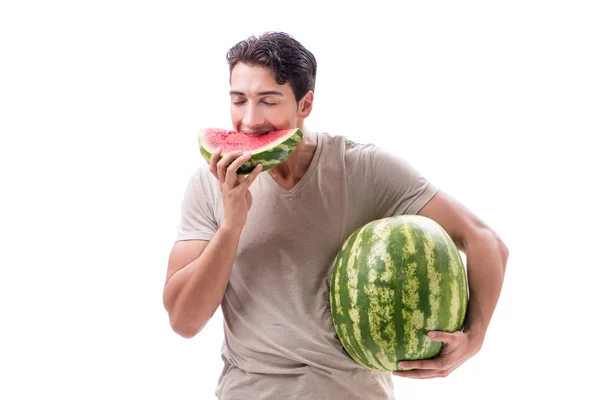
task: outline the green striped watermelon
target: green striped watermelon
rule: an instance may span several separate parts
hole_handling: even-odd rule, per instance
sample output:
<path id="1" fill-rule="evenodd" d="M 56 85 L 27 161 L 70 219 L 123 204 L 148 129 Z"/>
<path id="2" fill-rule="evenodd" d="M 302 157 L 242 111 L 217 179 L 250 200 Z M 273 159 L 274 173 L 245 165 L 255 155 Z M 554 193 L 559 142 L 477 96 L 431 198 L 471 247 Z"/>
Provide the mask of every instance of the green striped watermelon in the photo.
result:
<path id="1" fill-rule="evenodd" d="M 357 363 L 371 370 L 390 371 L 399 370 L 398 361 L 434 358 L 442 350 L 442 343 L 430 340 L 427 336 L 427 331 L 436 330 L 450 332 L 461 330 L 465 321 L 468 298 L 468 289 L 466 273 L 462 259 L 456 246 L 445 230 L 433 220 L 420 215 L 401 215 L 373 221 L 354 231 L 344 243 L 336 257 L 331 276 L 330 301 L 333 323 L 337 334 L 345 350 Z"/>
<path id="2" fill-rule="evenodd" d="M 274 167 L 284 161 L 297 147 L 303 137 L 303 132 L 298 128 L 283 130 L 273 131 L 257 136 L 251 136 L 244 133 L 228 130 L 216 128 L 204 128 L 199 130 L 198 139 L 201 154 L 206 161 L 210 162 L 211 156 L 217 148 L 221 148 L 221 154 L 238 150 L 251 152 L 252 157 L 239 168 L 237 174 L 248 175 L 259 163 L 263 165 L 263 172 Z"/>

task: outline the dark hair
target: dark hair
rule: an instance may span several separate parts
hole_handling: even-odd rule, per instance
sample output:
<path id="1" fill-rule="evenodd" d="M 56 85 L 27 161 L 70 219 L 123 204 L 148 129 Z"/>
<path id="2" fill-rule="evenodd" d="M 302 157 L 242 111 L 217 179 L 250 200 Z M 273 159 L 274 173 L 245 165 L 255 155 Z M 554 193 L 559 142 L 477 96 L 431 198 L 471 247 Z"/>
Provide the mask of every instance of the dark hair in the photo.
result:
<path id="1" fill-rule="evenodd" d="M 267 32 L 258 37 L 252 36 L 238 43 L 229 50 L 226 57 L 229 64 L 230 73 L 238 62 L 270 68 L 275 74 L 275 79 L 278 84 L 290 83 L 297 102 L 309 91 L 314 91 L 315 87 L 317 63 L 314 55 L 295 39 L 288 34 L 280 32 Z"/>

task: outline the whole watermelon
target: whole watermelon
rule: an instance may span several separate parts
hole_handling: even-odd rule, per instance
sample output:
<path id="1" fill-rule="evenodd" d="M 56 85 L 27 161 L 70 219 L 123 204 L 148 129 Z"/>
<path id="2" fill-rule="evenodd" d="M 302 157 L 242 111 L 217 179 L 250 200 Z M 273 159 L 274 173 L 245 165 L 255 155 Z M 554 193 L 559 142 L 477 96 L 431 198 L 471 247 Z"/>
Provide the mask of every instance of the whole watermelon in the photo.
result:
<path id="1" fill-rule="evenodd" d="M 468 299 L 468 287 L 466 273 L 462 259 L 456 246 L 445 230 L 433 220 L 420 215 L 400 215 L 370 222 L 353 232 L 338 252 L 331 275 L 330 300 L 333 323 L 338 336 L 345 350 L 357 363 L 371 370 L 390 371 L 399 370 L 398 361 L 434 358 L 442 350 L 442 343 L 430 340 L 427 336 L 428 331 L 435 330 L 450 332 L 461 330 L 465 321 Z"/>

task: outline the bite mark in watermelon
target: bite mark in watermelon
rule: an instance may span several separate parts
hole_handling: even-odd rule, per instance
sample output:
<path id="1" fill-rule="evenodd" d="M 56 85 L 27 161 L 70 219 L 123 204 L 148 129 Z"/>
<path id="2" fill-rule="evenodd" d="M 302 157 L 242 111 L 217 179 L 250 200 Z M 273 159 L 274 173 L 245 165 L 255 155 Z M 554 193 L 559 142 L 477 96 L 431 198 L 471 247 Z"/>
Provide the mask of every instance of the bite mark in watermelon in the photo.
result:
<path id="1" fill-rule="evenodd" d="M 203 128 L 199 130 L 198 138 L 201 155 L 208 162 L 215 151 L 220 148 L 222 154 L 234 151 L 250 152 L 252 156 L 238 169 L 237 174 L 246 175 L 250 173 L 258 164 L 262 164 L 263 168 L 263 172 L 278 165 L 286 159 L 297 147 L 303 137 L 303 132 L 298 128 L 283 130 L 273 131 L 257 136 L 251 136 L 244 133 L 230 130 L 215 128 Z"/>

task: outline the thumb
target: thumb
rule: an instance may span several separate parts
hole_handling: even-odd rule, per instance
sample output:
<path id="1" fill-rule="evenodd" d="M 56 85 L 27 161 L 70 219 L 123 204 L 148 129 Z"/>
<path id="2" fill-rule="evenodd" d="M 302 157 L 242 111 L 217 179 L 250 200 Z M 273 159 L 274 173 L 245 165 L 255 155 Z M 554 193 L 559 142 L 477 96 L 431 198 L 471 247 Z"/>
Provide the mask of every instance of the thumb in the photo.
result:
<path id="1" fill-rule="evenodd" d="M 252 204 L 252 196 L 250 190 L 246 190 L 246 195 L 245 195 L 248 206 L 248 211 L 251 208 Z"/>
<path id="2" fill-rule="evenodd" d="M 440 331 L 430 331 L 428 334 L 429 339 L 433 340 L 434 341 L 446 343 L 451 343 L 455 341 L 456 339 L 457 333 L 451 333 Z"/>

